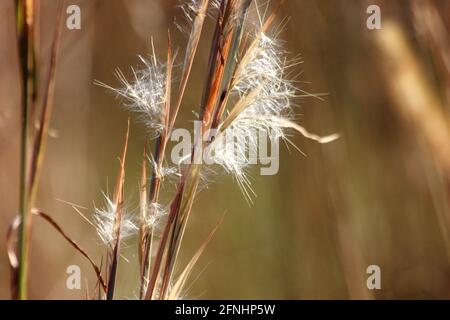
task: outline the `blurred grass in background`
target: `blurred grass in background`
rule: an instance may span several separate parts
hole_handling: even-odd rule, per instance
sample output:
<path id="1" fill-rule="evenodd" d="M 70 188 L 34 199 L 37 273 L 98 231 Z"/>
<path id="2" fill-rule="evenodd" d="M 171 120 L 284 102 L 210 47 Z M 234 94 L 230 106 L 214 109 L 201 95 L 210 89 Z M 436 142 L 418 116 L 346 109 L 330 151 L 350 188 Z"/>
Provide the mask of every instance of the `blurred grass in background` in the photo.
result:
<path id="1" fill-rule="evenodd" d="M 281 35 L 290 52 L 302 54 L 302 89 L 312 93 L 327 93 L 322 99 L 306 98 L 300 101 L 299 122 L 311 131 L 323 134 L 339 132 L 342 139 L 327 145 L 319 145 L 296 136 L 295 142 L 307 156 L 282 149 L 279 175 L 262 177 L 254 170 L 255 205 L 249 207 L 230 177 L 214 177 L 215 182 L 201 192 L 195 205 L 181 256 L 187 261 L 225 211 L 225 220 L 197 267 L 188 298 L 332 299 L 337 298 L 450 298 L 450 189 L 449 122 L 450 94 L 449 59 L 450 1 L 407 1 L 287 0 L 278 18 L 291 17 Z M 113 95 L 93 85 L 94 79 L 117 86 L 113 71 L 117 66 L 125 71 L 138 63 L 137 54 L 150 53 L 150 35 L 154 37 L 157 54 L 164 58 L 167 28 L 173 28 L 173 17 L 181 19 L 175 0 L 77 0 L 70 3 L 80 5 L 82 12 L 82 30 L 64 32 L 57 74 L 55 103 L 49 143 L 39 191 L 38 206 L 48 212 L 88 251 L 98 258 L 103 252 L 94 230 L 60 199 L 90 208 L 102 204 L 101 190 L 111 189 L 116 175 L 127 116 Z M 0 298 L 9 298 L 9 272 L 4 242 L 7 227 L 17 210 L 19 173 L 19 82 L 12 1 L 1 1 L 0 6 L 0 178 Z M 85 279 L 93 288 L 95 276 L 82 258 L 49 226 L 36 219 L 34 224 L 30 276 L 30 298 L 84 298 Z M 131 133 L 126 192 L 130 210 L 137 207 L 141 152 L 145 133 L 139 125 L 133 125 Z M 192 110 L 198 110 L 209 46 L 201 43 L 184 105 L 182 119 L 195 120 Z M 130 262 L 120 261 L 117 296 L 131 299 L 137 294 L 138 280 L 137 253 L 131 241 L 123 254 Z M 38 64 L 45 68 L 56 16 L 56 1 L 43 0 L 40 7 L 40 29 Z M 72 264 L 82 266 L 83 291 L 66 290 L 66 267 Z M 366 267 L 372 264 L 380 265 L 382 274 L 382 290 L 368 291 L 366 287 Z M 366 9 L 372 3 L 381 7 L 383 30 L 368 30 Z M 174 42 L 182 49 L 185 37 L 177 32 Z"/>

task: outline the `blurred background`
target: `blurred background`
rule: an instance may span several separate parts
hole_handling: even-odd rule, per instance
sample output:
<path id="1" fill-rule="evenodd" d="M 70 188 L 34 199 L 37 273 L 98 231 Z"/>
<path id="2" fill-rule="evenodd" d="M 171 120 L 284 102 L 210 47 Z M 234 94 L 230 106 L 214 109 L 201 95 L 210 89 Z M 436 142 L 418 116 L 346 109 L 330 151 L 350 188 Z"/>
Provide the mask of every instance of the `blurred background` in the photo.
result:
<path id="1" fill-rule="evenodd" d="M 187 297 L 211 299 L 450 299 L 450 145 L 449 141 L 450 83 L 450 1 L 414 0 L 408 1 L 286 0 L 278 17 L 290 19 L 280 35 L 289 51 L 303 56 L 301 89 L 314 93 L 325 93 L 322 99 L 306 98 L 299 101 L 299 123 L 311 131 L 322 134 L 341 133 L 341 139 L 323 146 L 294 135 L 293 140 L 306 155 L 282 148 L 279 174 L 260 177 L 256 169 L 253 173 L 253 187 L 258 196 L 250 207 L 231 178 L 226 176 L 214 177 L 215 182 L 198 195 L 182 249 L 182 263 L 189 259 L 224 213 L 225 220 L 197 265 Z M 174 29 L 173 20 L 182 20 L 177 0 L 73 0 L 82 10 L 82 30 L 63 30 L 56 80 L 56 91 L 50 136 L 38 193 L 37 206 L 54 217 L 69 234 L 98 261 L 105 251 L 91 226 L 81 219 L 65 201 L 86 207 L 85 215 L 92 216 L 94 205 L 103 205 L 101 190 L 113 189 L 128 116 L 112 94 L 93 84 L 97 80 L 118 87 L 113 71 L 118 67 L 130 75 L 128 67 L 138 65 L 137 55 L 150 53 L 150 36 L 154 38 L 156 52 L 162 59 L 166 53 L 167 29 Z M 0 298 L 9 299 L 9 269 L 5 247 L 6 231 L 18 208 L 20 127 L 20 83 L 12 0 L 0 0 Z M 29 290 L 30 299 L 84 299 L 86 290 L 95 287 L 95 276 L 86 261 L 76 252 L 46 223 L 36 218 L 33 225 Z M 186 121 L 192 120 L 199 105 L 213 23 L 211 19 L 205 28 L 181 116 Z M 138 207 L 138 188 L 142 150 L 146 135 L 140 124 L 133 124 L 131 131 L 126 190 L 128 207 L 132 210 Z M 41 0 L 39 8 L 38 66 L 45 71 L 56 21 L 57 1 Z M 137 254 L 134 240 L 129 240 L 123 254 L 127 260 L 120 261 L 117 297 L 133 300 L 138 292 Z M 82 269 L 82 290 L 66 290 L 66 268 L 74 263 Z M 370 30 L 366 27 L 367 7 L 372 4 L 381 7 L 382 30 Z M 381 290 L 368 291 L 366 267 L 377 264 L 381 269 Z M 181 53 L 187 37 L 176 31 L 174 41 Z"/>

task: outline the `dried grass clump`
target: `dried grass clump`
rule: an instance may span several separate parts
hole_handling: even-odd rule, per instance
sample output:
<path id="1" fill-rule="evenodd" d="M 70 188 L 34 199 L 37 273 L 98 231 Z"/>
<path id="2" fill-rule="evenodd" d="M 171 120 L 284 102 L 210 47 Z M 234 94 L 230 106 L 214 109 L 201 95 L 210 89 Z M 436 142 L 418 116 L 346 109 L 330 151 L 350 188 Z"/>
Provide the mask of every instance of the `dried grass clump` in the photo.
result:
<path id="1" fill-rule="evenodd" d="M 149 60 L 141 58 L 142 68 L 132 70 L 134 79 L 129 82 L 120 70 L 116 74 L 122 85 L 119 89 L 100 83 L 124 99 L 124 107 L 136 114 L 139 120 L 151 131 L 150 140 L 154 140 L 154 152 L 149 156 L 144 146 L 140 192 L 140 213 L 138 221 L 132 221 L 126 211 L 124 200 L 125 165 L 130 125 L 129 121 L 115 189 L 111 199 L 106 196 L 105 208 L 96 210 L 92 223 L 107 248 L 105 272 L 72 240 L 62 230 L 54 220 L 40 210 L 32 209 L 33 213 L 45 219 L 90 262 L 98 278 L 99 297 L 103 299 L 113 299 L 121 244 L 130 234 L 139 233 L 138 246 L 140 273 L 139 299 L 179 299 L 184 297 L 186 284 L 191 271 L 218 227 L 218 224 L 179 274 L 174 276 L 181 244 L 201 180 L 208 167 L 199 161 L 205 149 L 218 144 L 222 136 L 230 132 L 238 132 L 237 137 L 249 137 L 254 130 L 265 132 L 290 143 L 288 131 L 292 130 L 320 143 L 332 142 L 337 136 L 321 137 L 307 132 L 304 128 L 293 122 L 293 99 L 303 95 L 296 86 L 295 78 L 291 78 L 292 69 L 300 63 L 299 58 L 288 59 L 276 29 L 271 31 L 280 1 L 272 10 L 267 4 L 262 13 L 256 2 L 252 7 L 252 0 L 188 0 L 181 5 L 190 29 L 180 70 L 174 70 L 173 46 L 170 33 L 168 37 L 167 55 L 163 63 L 159 62 L 154 52 Z M 207 73 L 198 116 L 201 123 L 201 138 L 214 128 L 219 134 L 213 139 L 207 139 L 206 143 L 194 142 L 189 163 L 180 163 L 173 167 L 166 165 L 169 139 L 181 108 L 205 21 L 207 15 L 215 18 L 215 30 L 211 42 Z M 218 147 L 215 154 L 215 161 L 220 164 L 224 171 L 233 175 L 247 199 L 251 201 L 253 192 L 247 174 L 248 163 L 239 157 L 231 156 L 226 149 Z M 166 176 L 172 176 L 177 179 L 175 191 L 169 204 L 162 203 L 160 199 L 162 185 L 167 182 Z M 256 141 L 250 141 L 250 145 L 243 139 L 237 139 L 238 154 L 245 155 Z M 255 9 L 259 20 L 253 24 L 248 21 L 248 11 Z M 178 86 L 174 81 L 174 74 L 180 79 Z"/>

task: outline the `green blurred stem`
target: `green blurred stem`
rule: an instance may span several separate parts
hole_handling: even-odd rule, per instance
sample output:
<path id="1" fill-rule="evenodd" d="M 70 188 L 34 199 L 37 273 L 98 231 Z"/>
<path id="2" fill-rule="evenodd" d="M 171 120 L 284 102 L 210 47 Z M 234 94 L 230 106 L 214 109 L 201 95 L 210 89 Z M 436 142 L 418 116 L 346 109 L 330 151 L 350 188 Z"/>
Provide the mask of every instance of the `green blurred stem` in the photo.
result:
<path id="1" fill-rule="evenodd" d="M 33 0 L 16 0 L 15 3 L 19 48 L 19 55 L 22 79 L 22 110 L 21 133 L 20 177 L 20 198 L 19 211 L 21 218 L 21 222 L 19 230 L 19 267 L 17 279 L 17 298 L 22 300 L 27 298 L 28 251 L 30 224 L 30 208 L 28 188 L 28 141 L 29 113 L 30 107 L 34 100 L 35 89 L 35 77 L 32 29 Z"/>

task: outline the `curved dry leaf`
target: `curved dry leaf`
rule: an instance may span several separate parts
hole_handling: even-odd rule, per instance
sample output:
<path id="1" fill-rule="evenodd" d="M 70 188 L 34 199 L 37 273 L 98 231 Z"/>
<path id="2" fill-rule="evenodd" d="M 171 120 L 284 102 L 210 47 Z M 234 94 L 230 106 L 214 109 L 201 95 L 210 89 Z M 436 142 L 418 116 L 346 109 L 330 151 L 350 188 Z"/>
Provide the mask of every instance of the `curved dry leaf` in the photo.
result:
<path id="1" fill-rule="evenodd" d="M 101 273 L 100 269 L 90 257 L 85 250 L 81 248 L 78 244 L 67 235 L 55 220 L 45 213 L 36 209 L 32 209 L 32 213 L 42 218 L 46 221 L 57 231 L 80 253 L 88 260 L 93 268 L 102 287 L 105 292 L 106 290 L 106 285 Z"/>

